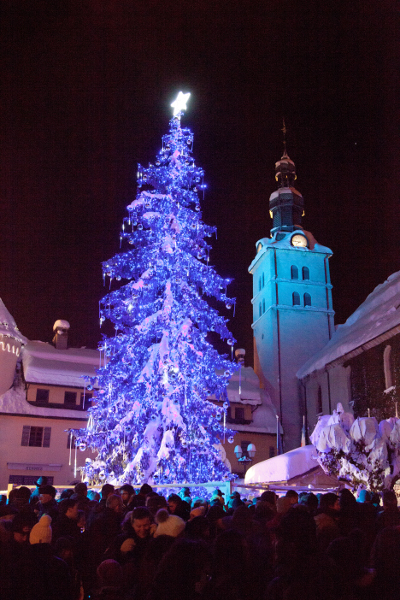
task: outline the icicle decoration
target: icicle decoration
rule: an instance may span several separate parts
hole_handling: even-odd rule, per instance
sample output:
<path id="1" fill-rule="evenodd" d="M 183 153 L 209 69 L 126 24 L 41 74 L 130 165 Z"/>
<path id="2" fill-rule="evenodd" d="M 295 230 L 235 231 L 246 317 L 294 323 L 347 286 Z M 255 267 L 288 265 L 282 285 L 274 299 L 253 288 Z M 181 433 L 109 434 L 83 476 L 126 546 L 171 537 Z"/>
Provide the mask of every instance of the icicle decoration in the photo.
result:
<path id="1" fill-rule="evenodd" d="M 74 477 L 76 477 L 77 473 L 77 443 L 75 438 L 74 440 Z"/>

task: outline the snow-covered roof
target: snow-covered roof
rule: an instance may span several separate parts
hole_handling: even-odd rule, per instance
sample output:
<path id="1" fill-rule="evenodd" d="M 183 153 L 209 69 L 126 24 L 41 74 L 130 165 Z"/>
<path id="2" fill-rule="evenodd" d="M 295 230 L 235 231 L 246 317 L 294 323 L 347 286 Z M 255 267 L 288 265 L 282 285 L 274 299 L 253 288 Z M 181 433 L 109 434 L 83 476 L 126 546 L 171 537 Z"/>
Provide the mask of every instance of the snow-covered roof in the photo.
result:
<path id="1" fill-rule="evenodd" d="M 50 417 L 74 419 L 85 419 L 87 415 L 85 411 L 69 409 L 44 407 L 36 407 L 27 402 L 26 397 L 26 392 L 23 386 L 20 386 L 15 388 L 13 387 L 2 395 L 0 395 L 0 414 L 29 415 L 39 417 Z"/>
<path id="2" fill-rule="evenodd" d="M 13 337 L 17 340 L 22 344 L 27 344 L 27 338 L 21 334 L 18 328 L 14 319 L 5 306 L 1 298 L 0 299 L 0 335 L 4 335 Z"/>
<path id="3" fill-rule="evenodd" d="M 83 348 L 70 348 L 63 350 L 57 349 L 50 344 L 38 341 L 29 341 L 25 347 L 22 356 L 23 369 L 25 381 L 29 383 L 38 383 L 52 385 L 60 385 L 70 387 L 84 387 L 84 382 L 83 375 L 94 376 L 99 365 L 99 351 Z"/>
<path id="4" fill-rule="evenodd" d="M 287 481 L 295 477 L 305 473 L 318 466 L 315 449 L 313 445 L 307 445 L 263 461 L 259 462 L 248 469 L 245 478 L 245 484 L 267 483 Z"/>
<path id="5" fill-rule="evenodd" d="M 259 379 L 252 367 L 244 367 L 242 366 L 232 374 L 227 387 L 228 398 L 230 402 L 239 402 L 243 404 L 261 404 L 261 392 Z M 211 395 L 209 399 L 216 400 L 215 395 Z M 222 372 L 218 372 L 218 374 L 222 374 Z"/>
<path id="6" fill-rule="evenodd" d="M 229 402 L 251 405 L 255 407 L 252 411 L 252 424 L 244 425 L 235 424 L 231 426 L 236 431 L 268 434 L 276 434 L 276 411 L 271 400 L 269 395 L 265 389 L 261 389 L 259 379 L 252 367 L 245 367 L 243 366 L 234 372 L 230 379 L 227 387 L 227 391 Z M 216 401 L 215 394 L 208 398 Z M 241 392 L 239 395 L 239 383 Z"/>
<path id="7" fill-rule="evenodd" d="M 311 373 L 322 368 L 385 333 L 400 325 L 400 271 L 393 273 L 384 283 L 377 286 L 373 291 L 359 307 L 347 320 L 343 325 L 339 325 L 328 344 L 317 353 L 298 370 L 297 377 L 302 378 Z"/>

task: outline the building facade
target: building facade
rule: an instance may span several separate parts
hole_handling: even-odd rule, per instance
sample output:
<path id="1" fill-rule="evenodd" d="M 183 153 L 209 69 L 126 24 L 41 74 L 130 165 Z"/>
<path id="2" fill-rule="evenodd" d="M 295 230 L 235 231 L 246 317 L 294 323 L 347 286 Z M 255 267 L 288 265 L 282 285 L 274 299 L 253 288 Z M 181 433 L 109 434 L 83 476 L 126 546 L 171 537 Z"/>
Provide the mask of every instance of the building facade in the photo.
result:
<path id="1" fill-rule="evenodd" d="M 395 416 L 400 412 L 400 272 L 396 272 L 375 289 L 343 325 L 339 325 L 328 344 L 301 367 L 297 374 L 301 383 L 303 398 L 307 411 L 308 430 L 312 432 L 319 415 L 330 414 L 339 401 L 346 410 L 353 411 L 355 417 L 374 416 L 379 420 Z"/>
<path id="2" fill-rule="evenodd" d="M 1 375 L 5 381 L 11 380 L 12 386 L 0 395 L 0 489 L 5 490 L 9 484 L 20 485 L 32 485 L 40 475 L 45 475 L 53 485 L 68 485 L 81 479 L 79 470 L 88 456 L 93 457 L 91 451 L 80 452 L 75 446 L 74 442 L 67 430 L 85 427 L 87 422 L 87 409 L 90 405 L 91 397 L 85 390 L 84 375 L 93 376 L 99 364 L 99 353 L 95 350 L 68 348 L 67 333 L 56 330 L 54 345 L 42 342 L 25 340 L 22 351 L 14 365 L 3 363 L 1 367 Z M 61 335 L 63 339 L 56 339 Z"/>

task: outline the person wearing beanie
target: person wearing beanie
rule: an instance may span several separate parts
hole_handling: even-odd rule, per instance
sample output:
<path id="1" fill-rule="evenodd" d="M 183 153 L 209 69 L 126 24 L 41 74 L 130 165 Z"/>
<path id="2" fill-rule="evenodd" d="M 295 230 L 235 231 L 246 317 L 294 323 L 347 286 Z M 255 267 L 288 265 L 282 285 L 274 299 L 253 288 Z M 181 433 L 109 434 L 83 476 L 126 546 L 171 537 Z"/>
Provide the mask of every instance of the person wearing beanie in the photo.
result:
<path id="1" fill-rule="evenodd" d="M 19 594 L 15 598 L 26 598 L 30 600 L 71 600 L 73 592 L 72 580 L 68 566 L 65 561 L 55 556 L 51 544 L 52 539 L 51 518 L 48 514 L 44 514 L 30 532 L 28 554 L 15 583 L 20 586 Z"/>
<path id="2" fill-rule="evenodd" d="M 38 544 L 51 544 L 52 538 L 52 531 L 51 526 L 52 518 L 47 514 L 43 514 L 38 523 L 32 527 L 30 534 L 29 539 L 31 545 Z"/>
<path id="3" fill-rule="evenodd" d="M 44 485 L 39 488 L 39 497 L 40 499 L 34 510 L 38 515 L 39 519 L 43 514 L 48 514 L 52 519 L 53 523 L 57 519 L 58 515 L 58 504 L 55 499 L 56 494 L 56 490 L 53 486 L 49 485 Z"/>
<path id="4" fill-rule="evenodd" d="M 154 537 L 157 537 L 161 535 L 168 535 L 172 537 L 177 537 L 182 534 L 185 528 L 186 523 L 183 519 L 176 515 L 169 514 L 166 509 L 160 509 L 157 513 L 155 519 L 157 524 L 157 528 L 154 534 Z"/>

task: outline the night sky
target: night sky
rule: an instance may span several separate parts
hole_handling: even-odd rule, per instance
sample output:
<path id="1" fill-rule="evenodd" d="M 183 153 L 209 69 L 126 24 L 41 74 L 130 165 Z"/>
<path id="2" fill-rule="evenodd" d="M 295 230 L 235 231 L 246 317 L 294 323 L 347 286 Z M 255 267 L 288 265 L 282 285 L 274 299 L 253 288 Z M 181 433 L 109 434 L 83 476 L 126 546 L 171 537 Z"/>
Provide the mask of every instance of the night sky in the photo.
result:
<path id="1" fill-rule="evenodd" d="M 0 201 L 1 205 L 0 295 L 26 337 L 50 342 L 55 319 L 70 320 L 72 345 L 95 347 L 101 336 L 98 321 L 98 302 L 104 293 L 100 263 L 119 251 L 119 229 L 126 207 L 136 195 L 136 164 L 153 161 L 171 117 L 170 105 L 179 90 L 192 93 L 182 124 L 193 130 L 195 163 L 204 168 L 208 189 L 202 206 L 204 221 L 218 227 L 218 239 L 213 241 L 211 261 L 221 275 L 235 279 L 229 290 L 237 299 L 237 310 L 230 328 L 252 363 L 252 282 L 248 271 L 258 238 L 269 236 L 268 198 L 275 189 L 274 164 L 282 154 L 282 116 L 286 120 L 288 153 L 297 167 L 297 189 L 304 195 L 306 211 L 303 226 L 334 252 L 330 262 L 336 323 L 342 323 L 377 285 L 400 267 L 399 239 L 400 233 L 399 188 L 400 181 L 399 120 L 399 15 L 394 2 L 354 2 L 248 0 L 172 2 L 168 0 L 25 1 L 3 0 L 0 7 L 1 71 L 0 113 L 1 127 Z"/>

